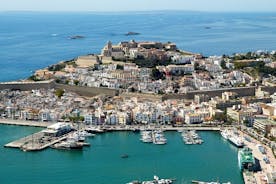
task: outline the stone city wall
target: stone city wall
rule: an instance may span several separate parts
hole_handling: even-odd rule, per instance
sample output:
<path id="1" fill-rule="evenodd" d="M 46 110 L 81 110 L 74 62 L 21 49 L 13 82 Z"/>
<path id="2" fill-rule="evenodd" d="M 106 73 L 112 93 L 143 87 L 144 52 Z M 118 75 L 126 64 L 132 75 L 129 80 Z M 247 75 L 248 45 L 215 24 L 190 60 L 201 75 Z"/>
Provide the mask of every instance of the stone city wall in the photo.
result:
<path id="1" fill-rule="evenodd" d="M 171 99 L 194 99 L 194 96 L 198 94 L 204 94 L 209 96 L 210 97 L 220 96 L 221 98 L 221 94 L 224 92 L 236 92 L 239 97 L 248 96 L 253 96 L 255 95 L 255 91 L 256 87 L 242 87 L 238 88 L 228 88 L 209 90 L 204 90 L 190 91 L 184 94 L 169 94 L 163 95 L 163 96 L 162 100 Z"/>
<path id="2" fill-rule="evenodd" d="M 51 88 L 60 89 L 64 89 L 68 91 L 74 92 L 80 95 L 85 96 L 95 96 L 101 94 L 109 95 L 110 96 L 114 96 L 118 94 L 118 91 L 113 89 L 103 88 L 89 87 L 75 86 L 58 84 L 53 81 L 44 81 L 40 82 L 6 82 L 0 83 L 0 90 L 6 90 L 4 89 L 14 90 L 29 91 L 35 89 L 53 89 Z"/>

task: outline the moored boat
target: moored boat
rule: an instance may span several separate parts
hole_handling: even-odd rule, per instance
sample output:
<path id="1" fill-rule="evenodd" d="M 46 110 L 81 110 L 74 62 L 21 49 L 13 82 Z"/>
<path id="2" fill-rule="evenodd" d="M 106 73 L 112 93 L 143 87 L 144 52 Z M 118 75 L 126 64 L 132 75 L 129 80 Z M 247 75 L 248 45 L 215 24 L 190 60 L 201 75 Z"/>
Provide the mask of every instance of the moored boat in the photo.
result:
<path id="1" fill-rule="evenodd" d="M 229 133 L 228 130 L 225 129 L 220 131 L 222 137 L 226 139 L 227 141 L 229 137 Z"/>
<path id="2" fill-rule="evenodd" d="M 176 180 L 174 179 L 159 179 L 159 178 L 158 176 L 154 176 L 154 179 L 149 181 L 133 181 L 126 184 L 171 184 Z"/>

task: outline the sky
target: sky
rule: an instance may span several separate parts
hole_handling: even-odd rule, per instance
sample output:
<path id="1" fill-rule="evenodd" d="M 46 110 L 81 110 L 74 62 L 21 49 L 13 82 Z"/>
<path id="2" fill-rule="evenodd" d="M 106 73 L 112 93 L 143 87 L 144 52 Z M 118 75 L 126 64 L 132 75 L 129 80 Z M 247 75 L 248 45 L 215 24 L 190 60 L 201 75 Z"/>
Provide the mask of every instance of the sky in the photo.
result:
<path id="1" fill-rule="evenodd" d="M 232 11 L 241 12 L 276 12 L 276 0 L 0 0 L 0 11 L 138 11 L 161 10 L 176 10 L 199 11 L 232 12 Z"/>

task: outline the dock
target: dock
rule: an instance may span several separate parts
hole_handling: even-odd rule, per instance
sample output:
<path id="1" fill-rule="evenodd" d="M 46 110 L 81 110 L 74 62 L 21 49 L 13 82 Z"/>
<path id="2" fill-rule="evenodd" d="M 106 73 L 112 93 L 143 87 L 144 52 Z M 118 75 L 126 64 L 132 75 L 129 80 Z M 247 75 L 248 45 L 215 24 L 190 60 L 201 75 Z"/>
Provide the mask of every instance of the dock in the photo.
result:
<path id="1" fill-rule="evenodd" d="M 41 131 L 28 136 L 27 136 L 15 141 L 9 143 L 3 146 L 5 147 L 12 148 L 16 148 L 20 149 L 24 151 L 39 151 L 47 148 L 61 141 L 66 139 L 69 135 L 73 133 L 74 132 L 69 133 L 59 137 L 53 137 L 45 136 L 43 132 Z"/>

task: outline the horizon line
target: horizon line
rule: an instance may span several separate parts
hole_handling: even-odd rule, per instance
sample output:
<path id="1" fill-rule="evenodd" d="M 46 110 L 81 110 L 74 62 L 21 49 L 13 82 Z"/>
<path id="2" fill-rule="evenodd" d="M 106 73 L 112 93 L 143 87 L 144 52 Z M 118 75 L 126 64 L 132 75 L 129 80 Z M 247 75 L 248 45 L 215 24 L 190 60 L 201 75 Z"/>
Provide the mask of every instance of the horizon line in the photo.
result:
<path id="1" fill-rule="evenodd" d="M 270 11 L 248 10 L 242 11 L 228 10 L 224 11 L 216 10 L 189 10 L 171 9 L 162 9 L 158 10 L 113 10 L 109 10 L 105 11 L 101 10 L 0 10 L 0 13 L 25 13 L 148 13 L 167 12 L 178 12 L 197 13 L 276 13 L 276 11 Z"/>

